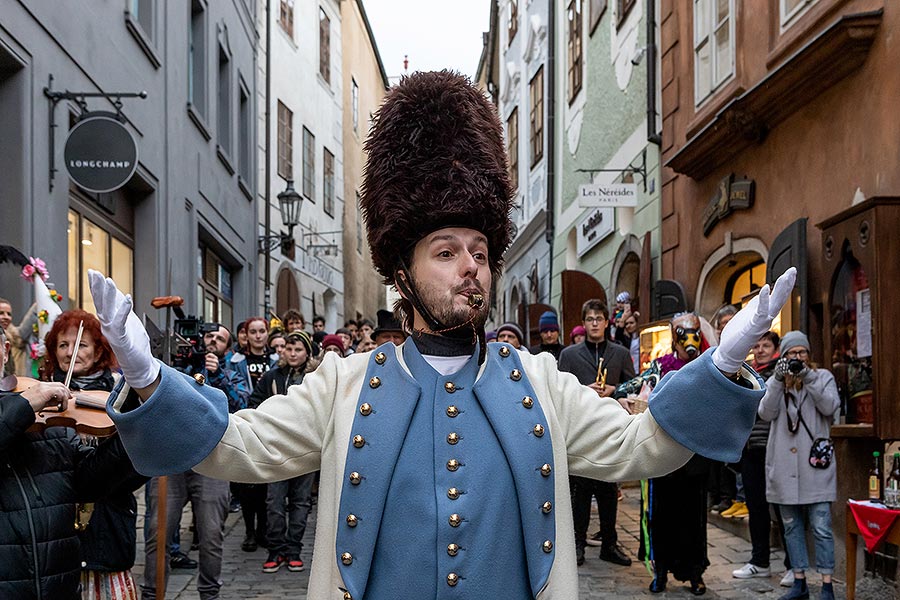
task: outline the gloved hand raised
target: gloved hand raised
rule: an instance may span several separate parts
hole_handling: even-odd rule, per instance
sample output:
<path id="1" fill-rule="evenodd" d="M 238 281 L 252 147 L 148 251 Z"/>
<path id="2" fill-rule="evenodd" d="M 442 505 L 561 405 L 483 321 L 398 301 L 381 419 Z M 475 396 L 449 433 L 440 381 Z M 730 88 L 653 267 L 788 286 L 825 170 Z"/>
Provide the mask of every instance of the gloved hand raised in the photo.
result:
<path id="1" fill-rule="evenodd" d="M 729 374 L 738 372 L 752 347 L 766 331 L 770 329 L 773 320 L 788 299 L 794 286 L 797 272 L 795 267 L 791 267 L 778 278 L 770 294 L 769 284 L 765 285 L 755 297 L 728 322 L 722 332 L 719 345 L 714 351 L 712 359 L 716 367 L 723 372 Z"/>
<path id="2" fill-rule="evenodd" d="M 149 336 L 140 320 L 132 309 L 133 303 L 130 295 L 123 295 L 111 278 L 106 278 L 97 271 L 88 269 L 88 275 L 90 288 L 102 332 L 111 346 L 127 382 L 134 388 L 142 388 L 150 386 L 159 377 L 160 365 L 151 355 Z"/>

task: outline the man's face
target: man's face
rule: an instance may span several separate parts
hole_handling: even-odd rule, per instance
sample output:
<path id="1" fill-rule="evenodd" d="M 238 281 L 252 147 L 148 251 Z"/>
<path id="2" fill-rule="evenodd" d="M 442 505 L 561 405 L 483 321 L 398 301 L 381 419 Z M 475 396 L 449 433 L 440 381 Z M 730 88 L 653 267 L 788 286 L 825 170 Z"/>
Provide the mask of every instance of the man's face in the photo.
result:
<path id="1" fill-rule="evenodd" d="M 346 333 L 341 332 L 337 334 L 342 340 L 345 351 L 351 347 L 352 337 Z"/>
<path id="2" fill-rule="evenodd" d="M 286 343 L 285 338 L 280 336 L 272 339 L 271 342 L 271 348 L 280 356 L 278 357 L 283 357 L 283 354 Z"/>
<path id="3" fill-rule="evenodd" d="M 358 338 L 358 329 L 356 325 L 355 324 L 351 324 L 346 328 L 350 331 L 351 340 L 357 340 Z"/>
<path id="4" fill-rule="evenodd" d="M 401 331 L 382 331 L 376 336 L 375 341 L 376 347 L 381 345 L 389 341 L 398 346 L 404 343 L 406 337 Z"/>
<path id="5" fill-rule="evenodd" d="M 5 302 L 0 302 L 0 326 L 6 331 L 12 322 L 12 308 L 10 304 Z"/>
<path id="6" fill-rule="evenodd" d="M 289 367 L 295 368 L 299 367 L 305 363 L 308 357 L 308 354 L 304 345 L 302 342 L 295 342 L 285 343 L 282 355 L 281 355 Z"/>
<path id="7" fill-rule="evenodd" d="M 367 337 L 371 338 L 371 333 L 372 335 L 373 330 L 372 326 L 367 323 L 362 325 L 359 329 L 358 338 L 361 341 Z"/>
<path id="8" fill-rule="evenodd" d="M 558 343 L 559 337 L 559 330 L 548 330 L 546 331 L 541 331 L 540 336 L 543 344 L 548 345 L 553 345 Z"/>
<path id="9" fill-rule="evenodd" d="M 207 352 L 215 354 L 217 357 L 222 358 L 228 350 L 229 334 L 228 330 L 224 327 L 220 326 L 217 331 L 209 332 L 204 335 L 204 343 L 207 349 Z"/>
<path id="10" fill-rule="evenodd" d="M 322 320 L 315 320 L 313 323 L 313 328 L 314 332 L 318 332 L 326 330 L 325 329 L 325 322 Z"/>
<path id="11" fill-rule="evenodd" d="M 361 353 L 370 351 L 377 347 L 376 343 L 373 340 L 369 335 L 364 335 L 360 341 L 357 347 L 357 352 Z"/>
<path id="12" fill-rule="evenodd" d="M 287 332 L 298 331 L 302 331 L 305 327 L 305 322 L 301 319 L 292 318 L 288 320 L 287 325 Z"/>
<path id="13" fill-rule="evenodd" d="M 452 227 L 438 230 L 421 239 L 414 248 L 411 268 L 414 281 L 423 304 L 434 316 L 447 327 L 461 326 L 474 316 L 473 323 L 476 328 L 482 328 L 487 318 L 492 277 L 488 262 L 488 246 L 486 236 L 472 229 Z M 474 309 L 467 304 L 472 294 L 480 294 L 484 300 L 480 309 Z M 417 312 L 414 317 L 414 327 L 427 330 L 427 324 Z"/>
<path id="14" fill-rule="evenodd" d="M 508 330 L 505 330 L 498 333 L 497 342 L 505 342 L 511 344 L 514 348 L 519 349 L 521 345 L 517 336 L 512 332 Z"/>
<path id="15" fill-rule="evenodd" d="M 756 342 L 753 348 L 753 354 L 757 363 L 768 363 L 774 358 L 775 350 L 775 346 L 769 338 L 763 338 Z"/>
<path id="16" fill-rule="evenodd" d="M 601 311 L 591 309 L 587 311 L 583 321 L 583 325 L 586 331 L 587 339 L 593 343 L 597 343 L 603 340 L 605 336 L 605 331 L 607 324 L 607 319 Z"/>

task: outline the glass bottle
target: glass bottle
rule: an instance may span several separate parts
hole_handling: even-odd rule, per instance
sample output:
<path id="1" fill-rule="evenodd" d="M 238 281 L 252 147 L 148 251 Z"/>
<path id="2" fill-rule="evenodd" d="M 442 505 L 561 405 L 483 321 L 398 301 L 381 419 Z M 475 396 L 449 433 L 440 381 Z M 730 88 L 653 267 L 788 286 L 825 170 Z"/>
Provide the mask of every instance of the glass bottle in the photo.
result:
<path id="1" fill-rule="evenodd" d="M 868 499 L 870 502 L 883 503 L 882 490 L 883 492 L 883 484 L 881 462 L 881 454 L 878 450 L 873 453 L 874 464 L 872 468 L 869 472 L 868 485 Z"/>
<path id="2" fill-rule="evenodd" d="M 893 462 L 891 470 L 886 481 L 884 494 L 886 507 L 900 511 L 900 452 L 895 452 L 893 456 Z"/>

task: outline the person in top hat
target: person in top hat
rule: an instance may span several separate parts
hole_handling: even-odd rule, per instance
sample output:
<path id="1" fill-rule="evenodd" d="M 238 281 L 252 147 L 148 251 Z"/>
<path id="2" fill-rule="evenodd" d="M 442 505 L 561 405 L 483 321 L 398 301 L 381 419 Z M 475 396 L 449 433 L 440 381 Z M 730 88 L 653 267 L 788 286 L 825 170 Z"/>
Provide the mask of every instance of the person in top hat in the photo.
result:
<path id="1" fill-rule="evenodd" d="M 542 352 L 549 352 L 558 360 L 560 352 L 564 347 L 559 341 L 559 324 L 557 316 L 553 311 L 545 311 L 539 318 L 539 331 L 541 342 L 529 348 L 529 351 L 533 354 L 538 354 Z"/>
<path id="2" fill-rule="evenodd" d="M 551 356 L 515 352 L 508 343 L 483 343 L 493 281 L 502 274 L 502 257 L 511 242 L 510 214 L 513 204 L 501 127 L 493 104 L 462 75 L 445 71 L 413 74 L 389 89 L 366 142 L 367 159 L 361 201 L 374 266 L 385 282 L 396 287 L 401 297 L 396 307 L 410 336 L 403 345 L 383 344 L 371 352 L 340 359 L 327 355 L 316 372 L 254 410 L 228 415 L 221 394 L 152 360 L 146 334 L 127 297 L 97 271 L 89 274 L 94 301 L 128 383 L 112 394 L 108 408 L 139 470 L 154 474 L 192 468 L 209 475 L 246 481 L 278 481 L 321 468 L 317 530 L 308 596 L 332 600 L 445 597 L 574 599 L 579 595 L 567 474 L 610 480 L 632 480 L 670 472 L 697 452 L 736 461 L 750 428 L 764 386 L 742 361 L 750 347 L 771 322 L 793 285 L 793 270 L 777 283 L 770 302 L 768 286 L 731 326 L 722 345 L 663 383 L 649 411 L 634 416 L 558 369 Z M 716 419 L 717 428 L 696 428 L 696 423 Z"/>
<path id="3" fill-rule="evenodd" d="M 393 312 L 381 308 L 377 313 L 378 327 L 372 331 L 372 336 L 376 345 L 379 346 L 389 341 L 397 345 L 401 345 L 406 339 L 406 333 L 400 323 L 394 316 Z"/>

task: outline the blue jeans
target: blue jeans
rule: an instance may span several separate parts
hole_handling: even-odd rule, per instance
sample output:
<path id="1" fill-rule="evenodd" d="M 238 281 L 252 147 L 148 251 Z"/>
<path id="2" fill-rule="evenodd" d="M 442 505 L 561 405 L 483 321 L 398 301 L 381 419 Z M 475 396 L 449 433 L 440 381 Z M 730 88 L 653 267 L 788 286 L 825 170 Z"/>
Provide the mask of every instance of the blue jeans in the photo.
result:
<path id="1" fill-rule="evenodd" d="M 302 540 L 306 529 L 308 514 L 311 508 L 311 495 L 315 472 L 282 481 L 268 484 L 267 507 L 267 530 L 266 534 L 269 554 L 287 557 L 299 557 L 302 550 Z"/>
<path id="2" fill-rule="evenodd" d="M 816 567 L 818 572 L 823 575 L 831 575 L 834 571 L 834 543 L 832 531 L 831 502 L 820 502 L 806 505 L 778 505 L 785 528 L 785 540 L 793 571 L 797 573 L 802 573 L 809 569 L 809 561 L 806 543 L 805 525 L 808 520 L 813 532 L 815 543 Z"/>

